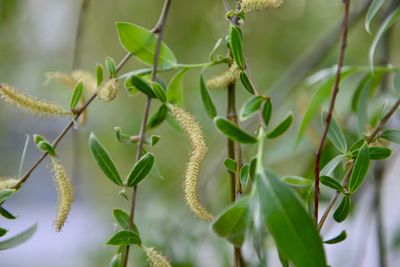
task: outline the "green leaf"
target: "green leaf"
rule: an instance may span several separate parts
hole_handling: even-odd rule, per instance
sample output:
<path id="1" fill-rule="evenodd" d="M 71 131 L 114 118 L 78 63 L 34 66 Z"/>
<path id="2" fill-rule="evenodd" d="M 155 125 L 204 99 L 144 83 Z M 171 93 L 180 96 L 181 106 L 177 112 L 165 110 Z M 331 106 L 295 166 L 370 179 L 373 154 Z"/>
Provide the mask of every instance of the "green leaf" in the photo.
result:
<path id="1" fill-rule="evenodd" d="M 388 15 L 378 30 L 373 40 L 369 50 L 369 59 L 371 70 L 373 73 L 375 67 L 374 64 L 374 58 L 376 49 L 380 40 L 384 35 L 389 28 L 393 26 L 393 25 L 400 16 L 400 7 L 398 7 L 389 15 Z"/>
<path id="2" fill-rule="evenodd" d="M 218 60 L 216 57 L 216 53 L 218 49 L 221 45 L 223 40 L 222 39 L 221 37 L 220 39 L 218 39 L 209 55 L 209 60 L 212 62 L 214 62 Z"/>
<path id="3" fill-rule="evenodd" d="M 230 171 L 234 173 L 238 172 L 237 171 L 237 164 L 235 160 L 228 158 L 224 160 L 224 165 L 228 171 Z"/>
<path id="4" fill-rule="evenodd" d="M 349 185 L 350 192 L 354 193 L 360 186 L 362 183 L 368 171 L 369 165 L 370 156 L 368 146 L 367 144 L 364 144 L 359 151 L 359 152 L 355 161 L 353 170 L 350 178 Z"/>
<path id="5" fill-rule="evenodd" d="M 254 136 L 246 132 L 241 129 L 236 125 L 230 121 L 222 117 L 216 117 L 215 119 L 214 117 L 214 122 L 219 131 L 234 141 L 236 141 L 243 144 L 249 144 L 256 143 L 258 139 Z"/>
<path id="6" fill-rule="evenodd" d="M 382 138 L 390 141 L 397 144 L 400 144 L 400 130 L 396 129 L 387 129 L 389 130 L 384 130 L 382 134 L 379 136 Z"/>
<path id="7" fill-rule="evenodd" d="M 154 163 L 154 157 L 152 154 L 148 153 L 143 156 L 136 163 L 128 176 L 127 181 L 127 186 L 132 187 L 136 186 L 139 183 L 148 175 Z"/>
<path id="8" fill-rule="evenodd" d="M 16 190 L 14 189 L 2 189 L 0 192 L 0 203 L 2 203 L 8 199 L 12 194 L 16 192 Z"/>
<path id="9" fill-rule="evenodd" d="M 335 221 L 339 222 L 339 223 L 344 221 L 347 217 L 349 215 L 350 209 L 350 198 L 347 196 L 343 196 L 341 203 L 335 211 L 333 215 Z"/>
<path id="10" fill-rule="evenodd" d="M 250 221 L 249 202 L 249 198 L 242 198 L 241 200 L 231 206 L 218 217 L 212 226 L 213 231 L 219 236 L 228 240 L 232 244 L 237 247 L 242 246 L 245 239 L 245 234 Z"/>
<path id="11" fill-rule="evenodd" d="M 140 77 L 136 75 L 132 75 L 129 79 L 129 83 L 137 89 L 146 95 L 153 98 L 156 98 L 156 96 L 153 90 L 149 84 L 143 79 Z"/>
<path id="12" fill-rule="evenodd" d="M 249 174 L 250 166 L 247 164 L 245 164 L 241 167 L 240 172 L 240 183 L 245 191 L 248 184 L 249 180 Z"/>
<path id="13" fill-rule="evenodd" d="M 130 218 L 129 214 L 128 214 L 124 211 L 120 209 L 114 209 L 113 211 L 113 215 L 118 224 L 122 229 L 127 230 L 128 230 L 129 226 L 129 222 Z"/>
<path id="14" fill-rule="evenodd" d="M 390 157 L 391 153 L 392 153 L 391 149 L 384 147 L 368 147 L 370 160 L 382 160 L 387 158 Z M 359 149 L 352 151 L 352 155 L 351 153 L 353 159 L 357 158 L 358 152 L 359 154 Z"/>
<path id="15" fill-rule="evenodd" d="M 115 255 L 114 255 L 110 262 L 109 267 L 121 267 L 122 259 L 122 254 L 120 253 Z"/>
<path id="16" fill-rule="evenodd" d="M 397 93 L 400 94 L 400 72 L 399 72 L 397 73 L 396 73 L 394 81 L 394 88 Z"/>
<path id="17" fill-rule="evenodd" d="M 370 4 L 366 18 L 365 24 L 365 28 L 368 33 L 372 34 L 371 31 L 370 26 L 371 22 L 382 6 L 384 4 L 385 0 L 372 0 L 374 1 Z"/>
<path id="18" fill-rule="evenodd" d="M 272 130 L 267 136 L 268 138 L 272 139 L 278 137 L 288 130 L 291 125 L 293 121 L 293 115 L 291 112 L 287 117 Z"/>
<path id="19" fill-rule="evenodd" d="M 150 129 L 152 129 L 160 125 L 165 119 L 167 115 L 168 111 L 167 105 L 162 104 L 156 112 L 150 119 L 147 125 Z"/>
<path id="20" fill-rule="evenodd" d="M 341 128 L 340 127 L 334 118 L 332 117 L 330 125 L 328 132 L 328 137 L 329 139 L 334 145 L 338 150 L 344 153 L 347 151 L 347 143 Z M 322 118 L 322 122 L 324 129 L 326 126 L 327 111 L 323 111 Z"/>
<path id="21" fill-rule="evenodd" d="M 204 81 L 203 74 L 201 74 L 200 77 L 200 89 L 202 102 L 204 107 L 206 111 L 208 116 L 212 119 L 217 116 L 217 111 L 212 99 L 208 91 L 208 89 Z"/>
<path id="22" fill-rule="evenodd" d="M 125 245 L 130 245 L 134 244 L 137 245 L 141 245 L 141 240 L 139 236 L 136 232 L 128 230 L 123 230 L 114 234 L 106 243 L 106 245 L 112 245 L 116 246 Z"/>
<path id="23" fill-rule="evenodd" d="M 104 73 L 103 66 L 101 64 L 97 64 L 96 67 L 96 85 L 99 86 L 101 85 L 104 79 Z"/>
<path id="24" fill-rule="evenodd" d="M 326 164 L 322 170 L 320 171 L 320 175 L 323 176 L 328 176 L 332 174 L 333 172 L 337 167 L 344 159 L 345 158 L 344 155 L 338 155 Z"/>
<path id="25" fill-rule="evenodd" d="M 246 90 L 250 93 L 254 95 L 255 93 L 254 87 L 245 71 L 241 71 L 240 74 L 240 79 L 242 84 Z"/>
<path id="26" fill-rule="evenodd" d="M 335 244 L 339 243 L 343 241 L 347 238 L 347 234 L 346 231 L 342 231 L 339 235 L 333 238 L 323 242 L 326 244 Z"/>
<path id="27" fill-rule="evenodd" d="M 30 227 L 22 232 L 8 239 L 1 241 L 0 242 L 0 250 L 3 250 L 10 249 L 19 245 L 23 243 L 32 237 L 35 232 L 37 228 L 37 224 L 34 224 L 34 225 Z"/>
<path id="28" fill-rule="evenodd" d="M 167 88 L 167 101 L 170 103 L 175 104 L 179 106 L 182 106 L 183 102 L 182 82 L 185 75 L 189 68 L 183 68 L 183 69 L 177 72 L 171 80 Z"/>
<path id="29" fill-rule="evenodd" d="M 269 172 L 259 174 L 256 180 L 256 196 L 255 201 L 258 201 L 262 211 L 263 216 L 263 220 L 276 243 L 278 250 L 297 267 L 316 267 L 327 266 L 324 252 L 321 240 L 317 229 L 313 221 L 297 198 L 293 193 L 286 185 L 279 181 L 279 178 Z"/>
<path id="30" fill-rule="evenodd" d="M 111 78 L 115 78 L 117 75 L 116 65 L 114 60 L 110 57 L 107 57 L 105 60 L 105 65 L 109 74 L 109 75 Z"/>
<path id="31" fill-rule="evenodd" d="M 333 189 L 340 192 L 344 193 L 344 189 L 340 183 L 336 180 L 328 176 L 321 176 L 320 178 L 320 182 L 324 185 Z"/>
<path id="32" fill-rule="evenodd" d="M 153 82 L 155 83 L 152 83 L 152 88 L 154 93 L 159 100 L 164 103 L 167 101 L 166 93 L 162 86 L 157 82 Z"/>
<path id="33" fill-rule="evenodd" d="M 56 156 L 56 152 L 53 146 L 46 141 L 42 140 L 44 141 L 40 141 L 37 145 L 37 148 L 42 151 L 47 153 L 52 156 Z"/>
<path id="34" fill-rule="evenodd" d="M 82 81 L 79 81 L 75 86 L 71 96 L 70 103 L 70 109 L 74 109 L 79 102 L 79 101 L 81 98 L 83 91 L 84 88 L 83 83 Z"/>
<path id="35" fill-rule="evenodd" d="M 4 236 L 8 231 L 8 230 L 1 227 L 0 228 L 0 237 Z"/>
<path id="36" fill-rule="evenodd" d="M 267 127 L 269 124 L 271 118 L 272 112 L 272 103 L 270 99 L 267 99 L 264 104 L 263 107 L 262 114 L 262 118 L 264 122 L 265 127 Z"/>
<path id="37" fill-rule="evenodd" d="M 108 153 L 103 146 L 96 137 L 93 132 L 92 132 L 89 137 L 89 145 L 91 153 L 98 165 L 106 176 L 108 177 L 110 181 L 111 181 L 117 185 L 123 185 L 122 179 L 121 178 L 113 162 Z"/>
<path id="38" fill-rule="evenodd" d="M 250 98 L 244 103 L 240 112 L 240 119 L 243 120 L 247 119 L 248 118 L 255 113 L 258 112 L 264 100 L 264 97 L 262 96 L 254 96 Z"/>
<path id="39" fill-rule="evenodd" d="M 153 33 L 146 29 L 137 25 L 129 23 L 121 22 L 116 22 L 120 42 L 123 48 L 145 63 L 151 65 L 153 65 L 155 48 L 156 48 L 157 39 Z M 160 69 L 166 69 L 176 65 L 177 61 L 175 56 L 168 46 L 163 42 L 161 46 L 158 65 Z"/>
<path id="40" fill-rule="evenodd" d="M 285 176 L 281 178 L 281 181 L 287 184 L 296 188 L 306 188 L 311 186 L 313 182 L 309 179 L 297 176 Z"/>
<path id="41" fill-rule="evenodd" d="M 3 217 L 7 219 L 12 220 L 16 219 L 16 216 L 15 216 L 8 211 L 2 207 L 0 205 L 0 213 Z"/>
<path id="42" fill-rule="evenodd" d="M 243 38 L 242 33 L 239 27 L 232 25 L 231 24 L 230 39 L 230 46 L 234 60 L 239 68 L 242 70 L 245 68 L 245 61 L 243 53 Z"/>

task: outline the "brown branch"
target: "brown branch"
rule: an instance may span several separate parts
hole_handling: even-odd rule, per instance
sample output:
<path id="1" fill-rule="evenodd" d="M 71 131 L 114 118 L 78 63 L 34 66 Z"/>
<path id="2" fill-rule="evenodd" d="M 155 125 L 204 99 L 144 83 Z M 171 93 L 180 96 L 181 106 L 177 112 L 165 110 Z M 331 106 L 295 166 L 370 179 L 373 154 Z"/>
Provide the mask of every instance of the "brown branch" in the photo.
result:
<path id="1" fill-rule="evenodd" d="M 383 128 L 387 122 L 393 115 L 400 105 L 400 99 L 396 101 L 392 107 L 386 114 L 372 133 L 372 134 L 367 137 L 367 144 L 369 144 L 373 142 L 379 135 Z M 340 193 L 336 191 L 333 196 L 332 196 L 324 213 L 318 225 L 319 229 L 321 230 L 329 214 L 338 198 L 340 194 Z M 342 181 L 342 185 L 343 187 L 347 187 L 352 171 L 354 166 L 354 162 L 352 162 L 349 167 Z"/>
<path id="2" fill-rule="evenodd" d="M 344 6 L 344 13 L 343 17 L 341 38 L 342 40 L 339 55 L 336 76 L 334 84 L 328 112 L 326 118 L 326 123 L 325 128 L 320 141 L 318 149 L 316 153 L 315 166 L 314 197 L 314 220 L 317 225 L 318 223 L 319 194 L 320 172 L 320 162 L 323 149 L 328 133 L 332 118 L 336 100 L 339 90 L 339 86 L 341 78 L 341 71 L 344 63 L 344 59 L 347 42 L 349 19 L 350 0 L 343 0 Z"/>
<path id="3" fill-rule="evenodd" d="M 164 28 L 165 24 L 170 8 L 172 0 L 165 0 L 161 13 L 160 17 L 156 25 L 152 30 L 153 33 L 158 33 L 157 43 L 155 49 L 154 58 L 151 75 L 151 80 L 156 81 L 160 53 L 164 32 Z M 140 159 L 142 155 L 142 151 L 146 136 L 145 137 L 145 132 L 148 120 L 151 103 L 151 97 L 147 96 L 145 106 L 143 117 L 139 134 L 139 138 L 136 156 L 136 162 Z M 131 207 L 130 212 L 129 229 L 133 229 L 135 215 L 136 199 L 138 188 L 139 187 L 135 186 L 132 192 Z M 126 245 L 124 254 L 122 267 L 126 267 L 128 262 L 129 256 L 130 246 Z"/>

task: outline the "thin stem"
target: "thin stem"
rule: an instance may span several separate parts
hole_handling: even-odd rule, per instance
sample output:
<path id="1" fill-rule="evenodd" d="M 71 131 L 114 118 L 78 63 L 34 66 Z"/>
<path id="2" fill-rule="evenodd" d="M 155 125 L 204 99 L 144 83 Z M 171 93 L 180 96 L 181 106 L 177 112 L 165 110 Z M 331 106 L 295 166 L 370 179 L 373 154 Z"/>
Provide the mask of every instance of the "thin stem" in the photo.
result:
<path id="1" fill-rule="evenodd" d="M 336 100 L 339 90 L 339 86 L 341 78 L 341 72 L 344 62 L 345 51 L 347 46 L 347 38 L 348 34 L 349 18 L 350 0 L 343 0 L 344 6 L 344 13 L 342 25 L 342 31 L 341 38 L 342 40 L 338 60 L 336 76 L 328 111 L 326 118 L 326 123 L 324 131 L 319 144 L 315 159 L 315 171 L 314 194 L 314 220 L 317 225 L 318 223 L 319 196 L 320 170 L 320 162 L 323 149 L 327 136 L 331 122 Z"/>
<path id="2" fill-rule="evenodd" d="M 369 144 L 373 142 L 379 135 L 381 131 L 388 121 L 393 115 L 400 105 L 400 99 L 394 103 L 392 107 L 386 114 L 379 123 L 370 136 L 367 137 L 367 144 Z M 318 225 L 319 229 L 321 230 L 329 214 L 338 198 L 340 194 L 340 193 L 336 191 L 329 201 L 328 206 L 325 211 Z M 347 187 L 354 165 L 354 162 L 352 162 L 349 167 L 342 181 L 342 185 L 343 187 Z"/>
<path id="3" fill-rule="evenodd" d="M 153 63 L 151 75 L 151 80 L 156 81 L 160 53 L 164 32 L 164 28 L 165 24 L 170 8 L 172 0 L 165 0 L 161 13 L 160 17 L 156 25 L 152 30 L 153 33 L 158 33 L 157 43 L 155 50 Z M 139 138 L 137 150 L 136 155 L 136 162 L 141 159 L 143 146 L 146 138 L 145 133 L 149 115 L 151 103 L 151 97 L 147 96 L 145 106 L 143 117 L 139 134 Z M 129 229 L 132 229 L 134 224 L 136 203 L 136 199 L 139 187 L 135 186 L 132 192 L 131 207 L 130 212 Z M 128 262 L 129 256 L 130 246 L 126 245 L 124 254 L 122 267 L 126 267 Z"/>

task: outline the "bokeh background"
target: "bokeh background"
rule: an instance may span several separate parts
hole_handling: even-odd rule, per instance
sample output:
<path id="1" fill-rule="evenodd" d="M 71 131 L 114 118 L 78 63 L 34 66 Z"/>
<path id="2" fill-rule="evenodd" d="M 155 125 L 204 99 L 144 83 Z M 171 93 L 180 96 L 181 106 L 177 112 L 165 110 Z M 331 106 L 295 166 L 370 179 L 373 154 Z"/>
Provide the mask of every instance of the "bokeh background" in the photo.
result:
<path id="1" fill-rule="evenodd" d="M 55 233 L 52 224 L 56 211 L 56 195 L 47 160 L 36 170 L 26 184 L 5 206 L 18 215 L 17 221 L 6 221 L 0 217 L 0 225 L 10 229 L 10 233 L 16 233 L 36 222 L 40 225 L 33 238 L 17 248 L 0 252 L 0 267 L 41 266 L 73 267 L 106 266 L 115 249 L 103 245 L 115 229 L 112 213 L 113 208 L 128 209 L 130 203 L 118 196 L 118 189 L 104 177 L 89 154 L 87 143 L 89 133 L 93 131 L 108 149 L 122 174 L 127 174 L 134 162 L 135 146 L 119 144 L 112 131 L 115 125 L 132 134 L 138 133 L 145 99 L 142 95 L 130 97 L 122 90 L 116 100 L 108 104 L 97 102 L 90 106 L 88 124 L 78 127 L 80 145 L 80 171 L 73 177 L 76 190 L 76 200 L 67 223 L 61 233 Z M 284 7 L 278 10 L 250 13 L 243 28 L 246 40 L 245 51 L 252 72 L 261 90 L 267 94 L 269 89 L 275 107 L 274 123 L 292 109 L 295 114 L 295 124 L 289 133 L 278 139 L 267 143 L 265 164 L 282 174 L 296 174 L 311 178 L 313 156 L 320 131 L 319 119 L 313 124 L 306 139 L 296 151 L 293 145 L 303 114 L 314 88 L 303 82 L 293 87 L 276 87 L 276 80 L 290 81 L 293 77 L 283 76 L 289 67 L 328 32 L 341 16 L 341 1 L 301 0 L 286 0 Z M 195 219 L 185 206 L 181 187 L 184 168 L 189 152 L 189 144 L 183 135 L 165 124 L 148 133 L 161 135 L 161 141 L 151 150 L 156 154 L 157 170 L 139 186 L 136 222 L 144 243 L 154 246 L 163 251 L 172 261 L 174 266 L 229 266 L 232 250 L 227 243 L 214 235 L 206 224 Z M 8 83 L 32 95 L 68 106 L 70 91 L 57 83 L 44 84 L 44 73 L 51 71 L 71 72 L 73 47 L 80 4 L 79 0 L 0 0 L 0 81 Z M 89 6 L 83 37 L 82 69 L 94 72 L 96 63 L 102 63 L 107 55 L 120 60 L 125 53 L 119 44 L 114 23 L 118 21 L 132 22 L 150 29 L 156 23 L 163 0 L 95 0 Z M 166 28 L 165 39 L 181 63 L 195 63 L 206 62 L 210 51 L 218 39 L 225 37 L 229 26 L 224 17 L 223 1 L 209 0 L 196 1 L 174 0 Z M 374 198 L 374 183 L 371 179 L 356 196 L 356 204 L 351 219 L 338 226 L 329 222 L 322 234 L 326 238 L 332 237 L 345 228 L 349 238 L 338 245 L 326 246 L 330 266 L 378 266 Z M 209 151 L 201 176 L 200 191 L 202 202 L 216 214 L 229 204 L 229 180 L 223 165 L 226 141 L 213 127 L 200 103 L 199 82 L 199 70 L 189 71 L 184 82 L 185 107 L 197 117 L 205 130 Z M 68 121 L 62 119 L 43 120 L 24 115 L 9 105 L 0 102 L 0 176 L 16 176 L 26 135 L 40 134 L 52 140 Z M 400 216 L 398 206 L 400 185 L 398 148 L 394 147 L 393 156 L 386 163 L 383 193 L 384 228 L 390 266 L 400 266 L 399 244 Z M 346 63 L 366 65 L 369 46 L 372 38 L 363 28 L 363 18 L 351 29 Z M 344 85 L 338 101 L 338 119 L 351 126 L 345 115 L 349 113 L 349 97 L 356 81 L 350 81 Z M 70 133 L 57 148 L 63 162 L 72 174 L 72 139 Z M 335 65 L 337 51 L 335 47 L 319 55 L 319 63 L 307 73 Z M 391 39 L 391 64 L 400 65 L 400 31 L 396 26 Z M 226 91 L 212 91 L 220 114 L 225 114 Z M 132 248 L 131 266 L 146 266 L 145 256 L 142 251 Z M 24 167 L 25 171 L 41 155 L 31 142 Z M 249 266 L 259 266 L 250 243 L 243 250 Z M 132 60 L 123 68 L 123 72 L 143 67 L 141 63 Z M 248 96 L 244 90 L 238 90 L 238 108 Z M 248 161 L 255 149 L 247 146 L 243 152 Z M 271 266 L 277 266 L 276 255 L 271 253 Z M 392 126 L 400 126 L 398 117 L 391 121 Z M 174 73 L 166 73 L 161 76 L 167 81 Z M 210 76 L 222 70 L 217 68 L 208 72 Z M 361 5 L 363 1 L 353 1 L 355 7 Z"/>

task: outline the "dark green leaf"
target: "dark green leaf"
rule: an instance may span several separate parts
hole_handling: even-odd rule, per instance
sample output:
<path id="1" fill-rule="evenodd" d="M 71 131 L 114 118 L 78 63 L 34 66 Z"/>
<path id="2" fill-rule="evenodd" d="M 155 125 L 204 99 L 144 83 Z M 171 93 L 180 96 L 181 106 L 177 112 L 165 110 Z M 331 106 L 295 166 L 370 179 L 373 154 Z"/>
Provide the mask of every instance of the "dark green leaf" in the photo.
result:
<path id="1" fill-rule="evenodd" d="M 350 192 L 354 193 L 360 186 L 362 183 L 368 171 L 370 158 L 368 146 L 367 144 L 364 144 L 359 151 L 358 155 L 355 161 L 353 170 L 350 178 L 349 185 Z"/>
<path id="2" fill-rule="evenodd" d="M 247 144 L 257 143 L 257 138 L 254 136 L 246 132 L 241 129 L 236 125 L 230 121 L 222 117 L 217 117 L 213 120 L 216 126 L 223 134 L 231 139 L 240 143 Z"/>
<path id="3" fill-rule="evenodd" d="M 118 30 L 119 38 L 121 44 L 127 51 L 131 53 L 145 63 L 152 65 L 154 60 L 154 54 L 157 41 L 157 37 L 148 30 L 137 25 L 129 23 L 119 22 L 116 25 Z M 159 60 L 159 69 L 166 69 L 176 65 L 177 61 L 175 56 L 173 53 L 165 43 L 162 43 L 160 51 Z"/>
<path id="4" fill-rule="evenodd" d="M 16 190 L 14 189 L 2 189 L 0 192 L 0 203 L 2 203 L 8 199 Z"/>
<path id="5" fill-rule="evenodd" d="M 170 103 L 175 104 L 179 106 L 181 106 L 183 102 L 182 82 L 185 75 L 189 68 L 183 68 L 183 69 L 176 73 L 172 79 L 171 80 L 167 88 L 167 101 Z"/>
<path id="6" fill-rule="evenodd" d="M 305 178 L 297 176 L 286 176 L 281 178 L 282 182 L 283 182 L 291 186 L 298 188 L 306 188 L 311 186 L 312 184 L 312 180 Z"/>
<path id="7" fill-rule="evenodd" d="M 370 160 L 382 160 L 387 158 L 390 157 L 391 153 L 391 149 L 384 147 L 368 147 L 369 152 Z M 353 159 L 357 158 L 358 152 L 359 154 L 359 148 L 358 150 L 354 150 L 352 153 L 352 157 Z"/>
<path id="8" fill-rule="evenodd" d="M 271 173 L 260 173 L 257 178 L 256 197 L 255 201 L 258 201 L 261 206 L 264 221 L 269 231 L 274 239 L 278 249 L 284 257 L 289 259 L 296 267 L 317 267 L 326 266 L 326 260 L 321 240 L 317 229 L 312 220 L 291 190 L 279 180 L 280 179 Z"/>
<path id="9" fill-rule="evenodd" d="M 79 102 L 79 101 L 81 98 L 83 91 L 84 88 L 83 83 L 84 82 L 80 81 L 75 85 L 75 87 L 72 93 L 70 101 L 70 109 L 74 109 Z"/>
<path id="10" fill-rule="evenodd" d="M 335 220 L 335 221 L 339 222 L 339 223 L 344 221 L 346 219 L 349 214 L 350 210 L 350 198 L 347 196 L 343 196 L 341 203 L 335 211 L 333 216 Z"/>
<path id="11" fill-rule="evenodd" d="M 159 83 L 156 82 L 152 84 L 152 88 L 154 93 L 159 100 L 164 103 L 165 103 L 167 99 L 165 90 L 163 88 Z"/>
<path id="12" fill-rule="evenodd" d="M 233 25 L 231 26 L 230 39 L 230 46 L 234 60 L 239 68 L 243 70 L 245 67 L 245 62 L 243 52 L 243 40 L 242 33 L 239 27 Z"/>
<path id="13" fill-rule="evenodd" d="M 320 178 L 320 182 L 324 185 L 333 189 L 340 192 L 344 193 L 344 190 L 341 184 L 336 180 L 328 176 L 321 176 Z"/>
<path id="14" fill-rule="evenodd" d="M 122 259 L 122 254 L 120 253 L 115 255 L 114 255 L 110 262 L 109 267 L 121 267 Z"/>
<path id="15" fill-rule="evenodd" d="M 97 86 L 100 86 L 102 83 L 104 79 L 104 73 L 103 66 L 101 64 L 97 64 L 96 69 L 96 82 Z"/>
<path id="16" fill-rule="evenodd" d="M 0 241 L 0 250 L 3 250 L 10 249 L 19 245 L 30 239 L 35 232 L 37 228 L 37 224 L 34 224 L 34 225 L 22 232 L 6 240 L 2 241 Z"/>
<path id="17" fill-rule="evenodd" d="M 140 159 L 134 166 L 128 176 L 127 181 L 127 186 L 132 187 L 136 186 L 139 183 L 148 175 L 154 163 L 154 157 L 152 154 L 148 153 L 143 156 Z"/>
<path id="18" fill-rule="evenodd" d="M 109 75 L 111 78 L 115 78 L 117 74 L 116 66 L 115 62 L 111 57 L 107 57 L 105 61 L 105 65 L 109 74 Z"/>
<path id="19" fill-rule="evenodd" d="M 384 130 L 380 137 L 390 141 L 397 144 L 400 144 L 400 130 L 396 129 L 387 129 L 389 130 Z"/>
<path id="20" fill-rule="evenodd" d="M 330 125 L 328 132 L 328 137 L 329 139 L 339 151 L 343 152 L 343 153 L 347 151 L 347 145 L 346 140 L 342 131 L 342 130 L 334 118 L 332 117 Z M 323 111 L 322 118 L 322 122 L 324 129 L 326 126 L 326 122 L 327 112 Z"/>
<path id="21" fill-rule="evenodd" d="M 8 230 L 1 227 L 0 228 L 0 237 L 4 236 L 8 231 Z"/>
<path id="22" fill-rule="evenodd" d="M 129 226 L 129 222 L 130 218 L 129 214 L 128 214 L 124 211 L 120 209 L 114 209 L 113 211 L 113 215 L 118 224 L 122 229 L 127 230 L 128 230 Z"/>
<path id="23" fill-rule="evenodd" d="M 293 116 L 291 112 L 287 117 L 272 130 L 267 136 L 268 138 L 272 139 L 278 137 L 288 130 L 291 125 L 293 121 Z"/>
<path id="24" fill-rule="evenodd" d="M 123 185 L 122 179 L 121 178 L 115 166 L 108 153 L 93 133 L 91 133 L 89 137 L 89 145 L 91 153 L 98 165 L 102 170 L 107 177 L 114 183 L 117 185 Z"/>
<path id="25" fill-rule="evenodd" d="M 264 97 L 262 96 L 254 96 L 250 98 L 244 103 L 240 112 L 240 119 L 243 120 L 247 119 L 248 118 L 255 113 L 258 112 L 264 100 Z"/>
<path id="26" fill-rule="evenodd" d="M 242 84 L 247 91 L 252 94 L 255 94 L 255 91 L 253 86 L 248 76 L 245 71 L 241 71 L 240 74 L 240 79 L 242 83 Z"/>
<path id="27" fill-rule="evenodd" d="M 147 126 L 151 129 L 156 127 L 160 125 L 165 119 L 167 115 L 168 111 L 168 108 L 163 103 L 156 112 L 150 119 Z"/>
<path id="28" fill-rule="evenodd" d="M 365 24 L 365 28 L 367 32 L 371 34 L 370 26 L 371 22 L 382 6 L 384 4 L 385 0 L 372 0 L 374 1 L 370 4 L 366 18 Z"/>
<path id="29" fill-rule="evenodd" d="M 132 75 L 129 79 L 130 84 L 143 93 L 148 96 L 154 98 L 156 98 L 156 96 L 151 87 L 145 80 L 140 77 L 136 75 Z"/>
<path id="30" fill-rule="evenodd" d="M 2 207 L 0 205 L 0 213 L 3 217 L 7 219 L 12 220 L 16 219 L 16 216 L 15 216 L 8 211 Z"/>
<path id="31" fill-rule="evenodd" d="M 56 152 L 53 146 L 46 141 L 42 140 L 44 141 L 40 141 L 37 145 L 38 149 L 42 150 L 43 151 L 48 153 L 49 155 L 54 156 L 56 155 Z"/>
<path id="32" fill-rule="evenodd" d="M 224 164 L 224 165 L 227 169 L 228 170 L 235 173 L 236 171 L 237 173 L 237 164 L 235 160 L 229 158 L 225 159 Z"/>
<path id="33" fill-rule="evenodd" d="M 339 235 L 333 238 L 323 242 L 326 244 L 336 244 L 341 242 L 345 240 L 347 237 L 346 231 L 342 231 Z"/>
<path id="34" fill-rule="evenodd" d="M 256 170 L 257 158 L 253 158 L 250 163 L 250 172 L 249 174 L 251 179 L 254 180 L 255 178 Z"/>
<path id="35" fill-rule="evenodd" d="M 217 235 L 228 240 L 232 244 L 237 247 L 242 246 L 245 238 L 245 234 L 248 225 L 250 221 L 249 206 L 249 199 L 243 197 L 241 200 L 234 204 L 219 216 L 213 224 L 212 228 Z"/>
<path id="36" fill-rule="evenodd" d="M 201 74 L 200 77 L 200 89 L 202 102 L 204 107 L 206 111 L 208 116 L 212 119 L 216 116 L 217 116 L 217 112 L 216 108 L 208 91 L 208 89 L 204 81 L 203 74 Z"/>
<path id="37" fill-rule="evenodd" d="M 113 245 L 117 246 L 124 245 L 129 245 L 133 244 L 137 245 L 141 245 L 141 240 L 139 236 L 136 232 L 128 230 L 123 230 L 114 234 L 106 243 L 106 245 Z"/>
<path id="38" fill-rule="evenodd" d="M 267 99 L 264 104 L 263 107 L 262 114 L 262 118 L 266 127 L 268 126 L 271 118 L 272 112 L 272 103 L 270 99 Z"/>

